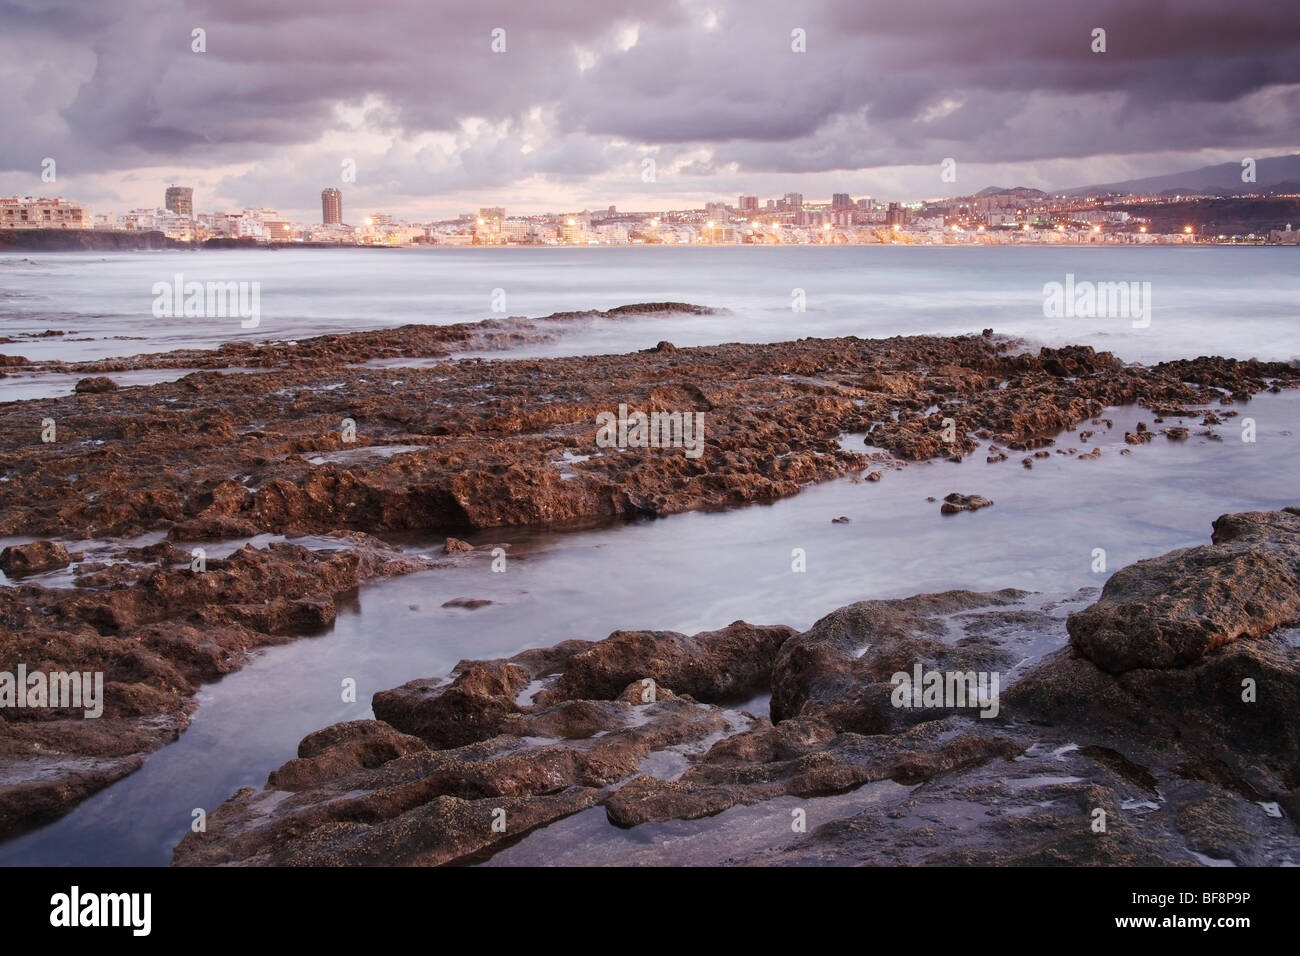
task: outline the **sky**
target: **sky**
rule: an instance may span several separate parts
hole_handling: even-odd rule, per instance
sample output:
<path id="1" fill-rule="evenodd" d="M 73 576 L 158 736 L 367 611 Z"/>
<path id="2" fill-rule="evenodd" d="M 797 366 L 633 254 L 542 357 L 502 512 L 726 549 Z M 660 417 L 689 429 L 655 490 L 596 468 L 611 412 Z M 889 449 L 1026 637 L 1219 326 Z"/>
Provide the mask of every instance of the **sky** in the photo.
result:
<path id="1" fill-rule="evenodd" d="M 749 0 L 120 0 L 0 0 L 0 195 L 63 195 L 104 213 L 159 206 L 168 183 L 193 186 L 198 211 L 266 206 L 306 222 L 319 222 L 321 188 L 341 188 L 346 222 L 379 212 L 423 222 L 497 205 L 519 214 L 597 209 L 667 210 L 750 194 L 773 199 L 793 190 L 816 202 L 838 192 L 895 201 L 968 194 L 990 185 L 1060 189 L 1300 151 L 1300 13 L 1292 0 L 828 0 L 819 3 Z M 1096 29 L 1105 30 L 1105 52 L 1094 52 Z M 53 159 L 54 182 L 41 178 Z"/>

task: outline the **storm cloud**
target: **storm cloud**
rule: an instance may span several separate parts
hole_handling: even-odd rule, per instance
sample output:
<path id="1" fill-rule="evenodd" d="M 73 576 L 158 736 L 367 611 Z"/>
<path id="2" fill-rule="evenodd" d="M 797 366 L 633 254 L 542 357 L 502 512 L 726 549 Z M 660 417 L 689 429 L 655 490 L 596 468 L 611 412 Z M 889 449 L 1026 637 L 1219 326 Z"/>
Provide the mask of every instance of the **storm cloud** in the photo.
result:
<path id="1" fill-rule="evenodd" d="M 308 210 L 321 186 L 337 184 L 343 159 L 356 161 L 352 198 L 393 211 L 447 212 L 476 198 L 544 209 L 619 201 L 641 208 L 661 208 L 739 192 L 964 192 L 995 182 L 1054 188 L 1168 171 L 1241 156 L 1293 151 L 1300 98 L 1300 17 L 1275 0 L 1151 2 L 1110 0 L 1063 5 L 1019 0 L 939 0 L 782 3 L 765 0 L 567 0 L 563 3 L 288 0 L 133 0 L 100 4 L 46 0 L 0 0 L 0 191 L 39 193 L 42 158 L 57 158 L 63 190 L 96 204 L 132 203 L 173 175 L 197 182 L 201 199 Z M 956 158 L 964 177 L 941 189 L 935 170 L 946 157 Z M 640 176 L 644 158 L 654 158 L 658 175 L 648 184 Z M 1106 30 L 1106 52 L 1091 51 L 1095 28 Z M 195 29 L 205 31 L 206 52 L 191 51 Z M 792 52 L 792 31 L 806 36 L 806 53 Z M 504 30 L 505 52 L 491 49 L 495 29 Z"/>

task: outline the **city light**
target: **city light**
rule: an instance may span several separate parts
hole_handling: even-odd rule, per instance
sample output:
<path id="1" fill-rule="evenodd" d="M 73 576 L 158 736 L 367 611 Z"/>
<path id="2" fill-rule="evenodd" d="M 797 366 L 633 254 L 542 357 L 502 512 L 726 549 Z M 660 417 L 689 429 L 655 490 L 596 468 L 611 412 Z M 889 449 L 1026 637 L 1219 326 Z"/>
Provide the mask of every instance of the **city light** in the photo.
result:
<path id="1" fill-rule="evenodd" d="M 503 207 L 488 207 L 436 222 L 402 222 L 389 215 L 371 214 L 354 228 L 340 222 L 338 190 L 323 191 L 323 217 L 335 220 L 315 226 L 290 221 L 271 208 L 251 208 L 235 213 L 183 215 L 171 210 L 135 210 L 123 216 L 89 215 L 81 204 L 49 198 L 0 199 L 0 228 L 13 228 L 19 208 L 43 210 L 64 228 L 141 231 L 156 230 L 185 242 L 202 242 L 209 238 L 230 237 L 248 241 L 282 241 L 401 245 L 677 244 L 703 241 L 710 244 L 836 243 L 911 242 L 928 245 L 965 244 L 967 233 L 977 236 L 980 245 L 1080 241 L 1086 232 L 1097 243 L 1137 242 L 1132 235 L 1141 234 L 1143 242 L 1278 242 L 1267 233 L 1245 236 L 1207 232 L 1195 224 L 1168 227 L 1124 212 L 1097 214 L 1099 200 L 1055 196 L 1058 202 L 1026 203 L 970 197 L 928 202 L 846 205 L 840 193 L 831 202 L 799 203 L 792 214 L 786 200 L 770 201 L 765 211 L 748 201 L 739 207 L 723 202 L 709 202 L 701 209 L 674 210 L 663 215 L 585 209 L 579 214 L 518 214 L 507 218 Z M 1054 240 L 1044 234 L 1047 230 L 1065 235 Z"/>

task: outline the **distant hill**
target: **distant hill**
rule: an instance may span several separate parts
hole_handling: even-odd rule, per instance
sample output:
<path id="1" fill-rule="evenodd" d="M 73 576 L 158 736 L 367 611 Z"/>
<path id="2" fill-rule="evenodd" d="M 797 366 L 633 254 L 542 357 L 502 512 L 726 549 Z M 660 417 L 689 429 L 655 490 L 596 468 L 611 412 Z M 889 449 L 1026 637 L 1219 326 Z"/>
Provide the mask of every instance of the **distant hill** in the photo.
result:
<path id="1" fill-rule="evenodd" d="M 1300 180 L 1300 154 L 1282 156 L 1256 158 L 1256 183 L 1243 183 L 1241 177 L 1243 169 L 1240 161 L 1207 166 L 1192 170 L 1112 183 L 1090 185 L 1065 190 L 1066 195 L 1094 194 L 1107 192 L 1173 195 L 1192 193 L 1208 193 L 1220 195 L 1230 195 L 1246 192 L 1290 192 Z"/>
<path id="2" fill-rule="evenodd" d="M 976 193 L 977 196 L 1011 195 L 1021 198 L 1042 198 L 1047 196 L 1048 194 L 1040 190 L 1027 187 L 1006 187 L 990 186 Z"/>

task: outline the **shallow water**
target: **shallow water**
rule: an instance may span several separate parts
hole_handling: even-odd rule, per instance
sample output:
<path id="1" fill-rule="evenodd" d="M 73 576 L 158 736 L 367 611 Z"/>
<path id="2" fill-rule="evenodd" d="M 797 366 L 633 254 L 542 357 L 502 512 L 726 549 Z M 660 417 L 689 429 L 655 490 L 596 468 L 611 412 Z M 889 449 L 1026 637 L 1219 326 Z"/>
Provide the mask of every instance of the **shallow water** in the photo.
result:
<path id="1" fill-rule="evenodd" d="M 202 690 L 193 724 L 185 734 L 147 759 L 142 770 L 87 800 L 60 821 L 0 846 L 0 864 L 164 864 L 198 806 L 211 810 L 241 786 L 263 787 L 268 772 L 292 757 L 302 736 L 336 721 L 368 717 L 371 694 L 418 677 L 445 675 L 461 658 L 493 658 L 570 638 L 599 639 L 618 628 L 655 628 L 694 632 L 739 620 L 807 627 L 827 612 L 852 601 L 950 589 L 1018 587 L 1058 598 L 1101 585 L 1110 572 L 1138 559 L 1209 541 L 1210 524 L 1220 513 L 1300 505 L 1300 392 L 1290 392 L 1234 406 L 1257 422 L 1257 442 L 1243 444 L 1235 418 L 1217 429 L 1223 441 L 1157 439 L 1122 456 L 1123 432 L 1152 417 L 1140 408 L 1111 410 L 1116 426 L 1087 445 L 1062 435 L 1057 447 L 1104 447 L 1102 458 L 1088 462 L 1053 454 L 1026 471 L 1018 458 L 987 466 L 982 449 L 961 464 L 941 461 L 887 470 L 879 483 L 834 480 L 770 505 L 565 532 L 519 529 L 475 535 L 474 545 L 511 544 L 505 573 L 493 573 L 486 555 L 475 555 L 459 566 L 375 582 L 341 605 L 332 631 L 263 651 L 245 668 Z M 996 505 L 975 513 L 941 516 L 935 499 L 953 491 L 987 495 Z M 495 603 L 477 610 L 441 607 L 456 597 L 487 598 Z M 357 681 L 357 704 L 341 702 L 341 680 Z M 793 548 L 806 551 L 807 572 L 791 572 Z M 1092 572 L 1095 548 L 1105 548 L 1107 573 Z"/>
<path id="2" fill-rule="evenodd" d="M 44 374 L 13 374 L 0 381 L 0 400 L 11 401 L 68 396 L 74 395 L 76 383 L 89 376 L 81 374 L 48 373 Z M 109 377 L 120 387 L 145 386 L 177 380 L 198 370 L 194 369 L 139 369 L 109 373 Z"/>

